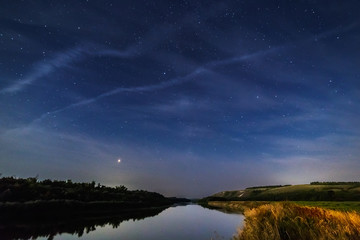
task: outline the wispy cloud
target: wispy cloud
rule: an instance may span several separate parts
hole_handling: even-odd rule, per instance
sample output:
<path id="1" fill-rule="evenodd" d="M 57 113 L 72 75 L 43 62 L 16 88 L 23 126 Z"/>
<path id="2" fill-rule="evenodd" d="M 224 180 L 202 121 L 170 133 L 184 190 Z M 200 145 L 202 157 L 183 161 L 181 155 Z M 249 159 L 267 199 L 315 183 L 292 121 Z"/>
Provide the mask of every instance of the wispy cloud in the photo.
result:
<path id="1" fill-rule="evenodd" d="M 53 56 L 48 60 L 44 59 L 44 60 L 36 63 L 30 72 L 26 75 L 24 79 L 21 79 L 6 87 L 0 90 L 0 94 L 15 93 L 20 91 L 42 78 L 47 76 L 51 74 L 57 70 L 68 66 L 73 63 L 81 61 L 85 59 L 90 56 L 109 56 L 122 58 L 126 58 L 134 56 L 135 50 L 133 47 L 131 47 L 122 51 L 114 49 L 104 49 L 103 47 L 99 47 L 99 50 L 93 50 L 96 49 L 89 45 L 85 44 L 84 46 L 80 46 L 72 48 L 66 51 L 58 53 Z"/>
<path id="2" fill-rule="evenodd" d="M 129 92 L 133 93 L 140 92 L 150 92 L 167 88 L 181 84 L 190 81 L 195 77 L 202 73 L 206 72 L 206 70 L 202 68 L 198 68 L 193 72 L 185 76 L 176 78 L 156 84 L 134 87 L 125 88 L 123 87 L 117 88 L 99 95 L 93 98 L 86 99 L 69 105 L 63 108 L 50 112 L 45 113 L 38 118 L 32 122 L 37 122 L 42 120 L 51 114 L 54 114 L 62 112 L 66 110 L 85 105 L 96 102 L 101 99 L 121 93 Z"/>
<path id="3" fill-rule="evenodd" d="M 347 32 L 351 30 L 352 30 L 360 25 L 359 22 L 354 22 L 346 26 L 342 26 L 338 27 L 335 28 L 321 33 L 317 35 L 315 35 L 315 38 L 308 39 L 311 40 L 317 40 L 333 36 L 338 34 Z"/>
<path id="4" fill-rule="evenodd" d="M 62 53 L 57 55 L 47 62 L 41 62 L 37 63 L 32 71 L 23 79 L 17 81 L 11 85 L 1 90 L 0 89 L 0 93 L 12 93 L 17 92 L 41 78 L 53 72 L 57 68 L 62 67 L 70 63 L 79 57 L 81 52 L 81 48 L 75 48 Z"/>
<path id="5" fill-rule="evenodd" d="M 149 92 L 163 89 L 185 83 L 194 79 L 194 77 L 206 71 L 211 70 L 217 67 L 244 61 L 253 60 L 275 53 L 291 45 L 284 45 L 254 52 L 221 60 L 210 62 L 202 66 L 197 68 L 192 72 L 182 77 L 178 77 L 173 79 L 155 84 L 128 88 L 120 87 L 91 98 L 80 101 L 54 111 L 45 113 L 33 122 L 40 121 L 48 115 L 54 113 L 58 113 L 73 108 L 93 103 L 101 99 L 121 93 L 126 92 Z M 43 62 L 36 64 L 33 71 L 24 79 L 18 81 L 12 85 L 0 90 L 0 93 L 14 93 L 19 91 L 41 78 L 50 74 L 57 69 L 64 67 L 74 62 L 80 61 L 87 56 L 92 55 L 109 56 L 123 58 L 133 57 L 137 53 L 135 45 L 121 51 L 114 49 L 108 49 L 100 48 L 100 50 L 90 50 L 89 46 L 85 46 L 83 47 L 77 47 L 56 55 L 47 62 Z M 319 34 L 317 38 L 323 38 L 345 30 L 333 29 L 333 30 Z M 355 24 L 347 26 L 346 31 L 351 29 L 358 25 Z M 310 38 L 300 41 L 305 42 Z"/>
<path id="6" fill-rule="evenodd" d="M 263 50 L 258 51 L 251 53 L 233 57 L 217 61 L 211 62 L 207 64 L 206 63 L 206 67 L 211 68 L 222 66 L 238 62 L 241 62 L 249 60 L 254 60 L 260 58 L 258 57 L 263 57 L 267 55 L 278 51 L 285 48 L 285 46 L 278 46 L 280 47 L 275 47 Z"/>
<path id="7" fill-rule="evenodd" d="M 185 83 L 194 80 L 198 76 L 203 73 L 207 73 L 211 72 L 211 69 L 220 66 L 237 62 L 244 61 L 261 57 L 274 52 L 277 50 L 281 49 L 281 47 L 267 50 L 263 50 L 250 54 L 248 54 L 218 61 L 215 61 L 204 65 L 204 66 L 196 68 L 193 72 L 181 77 L 177 77 L 170 80 L 161 82 L 156 84 L 147 85 L 135 87 L 123 88 L 125 87 L 116 88 L 112 90 L 99 95 L 98 96 L 80 101 L 54 111 L 45 113 L 41 116 L 32 122 L 40 121 L 45 118 L 49 115 L 58 113 L 66 110 L 85 105 L 93 103 L 101 99 L 121 93 L 129 92 L 133 93 L 144 92 L 150 92 L 158 90 L 164 89 Z M 110 54 L 116 56 L 129 56 L 125 53 L 117 53 L 112 51 L 106 50 L 98 53 L 105 54 Z"/>
<path id="8" fill-rule="evenodd" d="M 9 93 L 14 93 L 20 91 L 29 85 L 33 83 L 39 79 L 48 75 L 55 71 L 56 69 L 64 67 L 73 62 L 78 61 L 82 58 L 83 54 L 83 48 L 77 47 L 66 51 L 62 53 L 57 54 L 52 58 L 48 61 L 43 61 L 36 63 L 31 72 L 25 76 L 25 78 L 17 81 L 4 89 L 0 90 L 0 94 Z"/>

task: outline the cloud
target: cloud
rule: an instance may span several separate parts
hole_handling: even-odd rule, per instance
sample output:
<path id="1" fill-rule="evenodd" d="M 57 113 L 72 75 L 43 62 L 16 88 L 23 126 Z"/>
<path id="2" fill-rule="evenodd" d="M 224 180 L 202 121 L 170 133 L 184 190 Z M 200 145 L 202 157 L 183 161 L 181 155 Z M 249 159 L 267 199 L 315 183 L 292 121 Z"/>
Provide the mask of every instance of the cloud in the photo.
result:
<path id="1" fill-rule="evenodd" d="M 211 72 L 211 69 L 220 66 L 233 63 L 235 62 L 239 62 L 257 58 L 270 54 L 282 48 L 280 47 L 271 49 L 267 50 L 263 50 L 253 53 L 213 62 L 206 64 L 202 67 L 198 67 L 193 71 L 186 75 L 181 77 L 177 77 L 170 80 L 161 82 L 156 84 L 146 85 L 142 86 L 125 88 L 125 87 L 116 88 L 112 90 L 99 95 L 98 96 L 80 101 L 54 111 L 45 113 L 41 116 L 32 122 L 40 121 L 45 118 L 50 114 L 53 114 L 65 111 L 66 110 L 85 105 L 93 103 L 101 99 L 121 93 L 128 92 L 133 93 L 146 92 L 150 92 L 164 89 L 178 85 L 180 85 L 193 80 L 198 76 L 203 73 L 207 73 Z M 104 51 L 100 51 L 97 53 L 104 54 L 108 54 L 111 56 L 131 56 L 126 52 L 119 52 L 111 50 Z"/>
<path id="2" fill-rule="evenodd" d="M 212 71 L 217 67 L 239 62 L 258 59 L 277 52 L 290 46 L 291 45 L 284 45 L 254 52 L 217 61 L 210 62 L 202 66 L 197 68 L 192 72 L 182 77 L 173 78 L 173 79 L 155 84 L 126 88 L 123 87 L 117 88 L 94 97 L 80 101 L 54 111 L 45 113 L 35 120 L 34 122 L 39 121 L 48 116 L 49 114 L 62 112 L 69 109 L 93 103 L 101 99 L 121 93 L 128 92 L 134 93 L 141 92 L 149 92 L 163 89 L 182 84 L 192 80 L 201 73 Z M 84 58 L 95 55 L 100 56 L 109 56 L 123 58 L 128 58 L 134 56 L 137 52 L 137 46 L 131 46 L 123 51 L 119 51 L 114 49 L 109 49 L 100 47 L 98 50 L 90 50 L 90 46 L 85 46 L 83 47 L 77 47 L 55 56 L 49 61 L 38 63 L 32 72 L 27 77 L 4 89 L 0 90 L 0 93 L 12 93 L 17 92 L 41 78 L 52 73 L 57 69 L 64 67 L 74 62 L 80 61 Z M 317 37 L 322 38 L 331 35 L 343 30 L 336 29 L 320 34 Z M 344 29 L 347 31 L 357 25 L 351 25 Z M 305 42 L 309 40 L 309 38 L 301 41 Z"/>
<path id="3" fill-rule="evenodd" d="M 4 88 L 0 90 L 0 94 L 15 93 L 20 91 L 42 78 L 47 76 L 51 74 L 57 70 L 68 66 L 73 63 L 81 61 L 91 56 L 109 56 L 122 58 L 126 58 L 134 56 L 135 51 L 133 47 L 131 47 L 123 51 L 112 49 L 104 49 L 103 47 L 99 46 L 95 46 L 88 44 L 83 45 L 85 46 L 71 48 L 66 51 L 55 54 L 53 57 L 46 61 L 46 59 L 35 64 L 32 70 L 26 75 L 24 79 L 20 79 L 9 86 Z M 100 48 L 96 51 L 96 47 Z"/>
<path id="4" fill-rule="evenodd" d="M 36 63 L 32 71 L 24 78 L 1 90 L 0 89 L 0 94 L 9 93 L 14 93 L 20 91 L 26 87 L 26 86 L 30 85 L 39 79 L 45 76 L 50 74 L 59 68 L 64 67 L 73 62 L 77 61 L 82 58 L 83 53 L 83 49 L 80 47 L 76 47 L 62 53 L 57 54 L 52 58 L 48 61 L 43 61 Z"/>
<path id="5" fill-rule="evenodd" d="M 317 35 L 315 35 L 315 38 L 307 39 L 310 41 L 322 39 L 330 37 L 336 35 L 336 34 L 345 33 L 351 30 L 352 30 L 360 25 L 359 22 L 354 22 L 346 26 L 342 26 L 338 27 L 335 28 L 321 33 Z"/>
<path id="6" fill-rule="evenodd" d="M 93 103 L 101 99 L 121 93 L 129 92 L 132 93 L 146 92 L 150 92 L 167 88 L 182 84 L 189 81 L 193 80 L 197 76 L 202 73 L 206 73 L 206 69 L 198 68 L 193 72 L 185 76 L 172 79 L 168 81 L 161 82 L 157 84 L 148 85 L 136 87 L 130 87 L 128 88 L 120 87 L 104 93 L 92 98 L 87 99 L 71 104 L 63 108 L 50 112 L 45 113 L 38 118 L 32 122 L 36 122 L 40 121 L 45 118 L 49 115 L 59 113 L 69 109 Z"/>
<path id="7" fill-rule="evenodd" d="M 211 62 L 205 65 L 205 67 L 212 68 L 225 65 L 232 64 L 232 63 L 241 62 L 249 60 L 254 60 L 260 57 L 263 57 L 269 54 L 277 52 L 280 50 L 285 48 L 285 46 L 278 46 L 280 47 L 275 47 L 263 50 L 257 51 L 256 52 L 242 55 L 217 61 Z"/>

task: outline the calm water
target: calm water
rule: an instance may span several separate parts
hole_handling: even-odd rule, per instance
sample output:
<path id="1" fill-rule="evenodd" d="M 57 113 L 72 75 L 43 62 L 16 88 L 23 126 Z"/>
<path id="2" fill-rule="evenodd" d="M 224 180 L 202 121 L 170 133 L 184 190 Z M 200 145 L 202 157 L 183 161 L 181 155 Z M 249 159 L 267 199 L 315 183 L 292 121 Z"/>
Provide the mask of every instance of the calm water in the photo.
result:
<path id="1" fill-rule="evenodd" d="M 131 220 L 111 221 L 92 224 L 82 228 L 84 230 L 68 231 L 64 230 L 53 233 L 54 239 L 62 240 L 81 239 L 88 239 L 117 240 L 121 239 L 128 240 L 137 240 L 141 239 L 152 240 L 166 240 L 170 239 L 175 240 L 189 240 L 194 239 L 198 240 L 207 239 L 230 239 L 240 225 L 242 225 L 244 217 L 238 214 L 231 214 L 225 213 L 215 210 L 206 209 L 196 205 L 187 205 L 185 206 L 180 206 L 167 208 L 156 215 L 137 220 L 134 218 Z M 48 239 L 49 235 L 39 234 L 36 240 Z M 80 236 L 78 236 L 80 231 Z"/>

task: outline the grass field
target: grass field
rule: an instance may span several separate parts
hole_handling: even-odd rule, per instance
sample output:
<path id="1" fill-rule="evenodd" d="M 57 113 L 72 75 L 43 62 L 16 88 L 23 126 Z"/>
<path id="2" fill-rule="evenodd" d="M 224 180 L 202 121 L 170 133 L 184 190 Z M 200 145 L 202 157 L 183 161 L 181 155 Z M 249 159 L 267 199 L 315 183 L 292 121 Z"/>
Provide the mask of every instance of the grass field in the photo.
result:
<path id="1" fill-rule="evenodd" d="M 225 191 L 217 193 L 204 199 L 205 200 L 234 201 L 236 200 L 241 201 L 245 200 L 254 201 L 282 201 L 286 200 L 293 201 L 360 201 L 360 184 L 358 183 L 320 184 L 306 184 L 298 185 L 276 186 L 250 187 L 244 190 L 230 191 Z"/>

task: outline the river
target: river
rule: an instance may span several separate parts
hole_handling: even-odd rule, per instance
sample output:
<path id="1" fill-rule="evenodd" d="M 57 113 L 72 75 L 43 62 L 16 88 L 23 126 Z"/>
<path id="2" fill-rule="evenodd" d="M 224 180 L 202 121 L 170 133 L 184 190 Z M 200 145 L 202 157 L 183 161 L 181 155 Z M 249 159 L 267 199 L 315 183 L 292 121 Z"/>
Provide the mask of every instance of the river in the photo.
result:
<path id="1" fill-rule="evenodd" d="M 164 209 L 154 210 L 143 214 L 141 213 L 131 214 L 107 218 L 88 219 L 84 220 L 79 219 L 75 219 L 54 225 L 54 223 L 48 225 L 43 223 L 39 225 L 35 223 L 25 228 L 21 228 L 19 224 L 10 229 L 5 229 L 6 239 L 28 239 L 30 238 L 40 240 L 51 239 L 60 240 L 86 239 L 93 240 L 116 240 L 120 239 L 129 240 L 138 240 L 142 239 L 151 240 L 166 240 L 170 239 L 175 240 L 189 240 L 230 239 L 236 232 L 237 228 L 243 224 L 244 216 L 239 214 L 226 213 L 216 210 L 207 209 L 195 204 L 171 207 Z"/>

